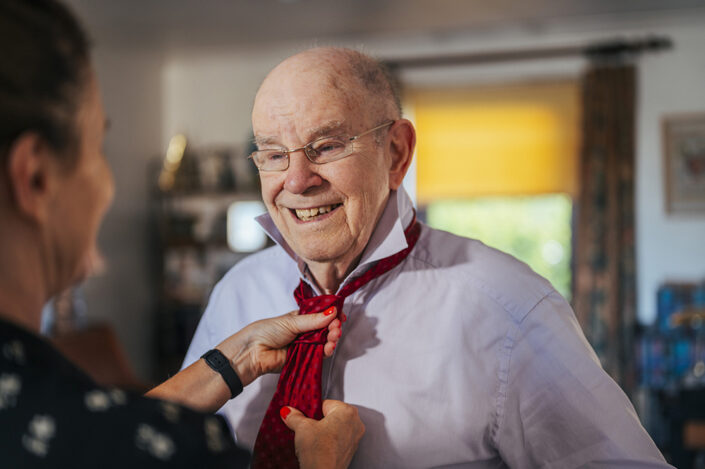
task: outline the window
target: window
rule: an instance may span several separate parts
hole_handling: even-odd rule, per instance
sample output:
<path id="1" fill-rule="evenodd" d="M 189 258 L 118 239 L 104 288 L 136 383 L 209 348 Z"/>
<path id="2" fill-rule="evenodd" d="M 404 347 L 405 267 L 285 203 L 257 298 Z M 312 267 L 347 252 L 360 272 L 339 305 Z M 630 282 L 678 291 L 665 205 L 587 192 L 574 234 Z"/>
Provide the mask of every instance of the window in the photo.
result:
<path id="1" fill-rule="evenodd" d="M 550 280 L 559 292 L 570 298 L 571 273 L 570 269 L 572 200 L 577 191 L 577 156 L 579 100 L 577 83 L 569 81 L 428 90 L 417 89 L 408 94 L 418 134 L 417 165 L 417 192 L 418 203 L 431 226 L 476 239 L 513 255 L 530 265 L 537 272 Z"/>
<path id="2" fill-rule="evenodd" d="M 572 199 L 564 194 L 551 194 L 549 195 L 522 197 L 489 197 L 431 202 L 426 209 L 426 219 L 429 225 L 456 234 L 481 240 L 486 244 L 513 255 L 530 265 L 536 272 L 550 280 L 556 289 L 566 298 L 570 298 L 571 282 L 570 256 L 571 248 L 571 227 Z"/>

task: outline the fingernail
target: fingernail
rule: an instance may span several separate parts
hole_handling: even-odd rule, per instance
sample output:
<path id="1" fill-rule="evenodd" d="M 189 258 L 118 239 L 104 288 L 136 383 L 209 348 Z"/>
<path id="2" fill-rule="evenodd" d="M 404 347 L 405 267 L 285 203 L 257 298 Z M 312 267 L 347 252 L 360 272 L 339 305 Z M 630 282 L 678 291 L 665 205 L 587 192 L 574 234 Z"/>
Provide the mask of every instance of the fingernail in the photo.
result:
<path id="1" fill-rule="evenodd" d="M 289 415 L 291 411 L 290 408 L 285 406 L 280 409 L 280 415 L 282 419 L 286 419 L 288 415 Z"/>
<path id="2" fill-rule="evenodd" d="M 324 311 L 324 315 L 327 316 L 328 316 L 334 313 L 335 312 L 335 308 L 336 307 L 332 306 L 330 307 Z"/>

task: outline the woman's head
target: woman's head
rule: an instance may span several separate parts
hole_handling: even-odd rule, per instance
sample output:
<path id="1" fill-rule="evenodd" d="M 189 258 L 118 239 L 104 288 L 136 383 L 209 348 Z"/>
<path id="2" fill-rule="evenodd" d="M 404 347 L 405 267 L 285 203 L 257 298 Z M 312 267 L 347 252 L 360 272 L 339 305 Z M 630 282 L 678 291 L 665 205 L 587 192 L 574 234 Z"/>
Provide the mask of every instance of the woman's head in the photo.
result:
<path id="1" fill-rule="evenodd" d="M 0 0 L 0 144 L 0 209 L 4 224 L 0 229 L 3 244 L 27 251 L 25 258 L 36 263 L 35 282 L 43 286 L 45 296 L 54 294 L 86 275 L 100 223 L 113 195 L 112 176 L 102 153 L 105 118 L 97 82 L 91 66 L 87 40 L 80 26 L 67 9 L 53 0 Z"/>
<path id="2" fill-rule="evenodd" d="M 26 131 L 34 131 L 44 139 L 57 154 L 70 160 L 75 153 L 78 136 L 75 126 L 75 116 L 80 99 L 80 94 L 89 79 L 90 73 L 89 45 L 85 34 L 78 22 L 64 6 L 52 0 L 0 0 L 0 86 L 0 155 L 5 156 L 13 140 Z"/>

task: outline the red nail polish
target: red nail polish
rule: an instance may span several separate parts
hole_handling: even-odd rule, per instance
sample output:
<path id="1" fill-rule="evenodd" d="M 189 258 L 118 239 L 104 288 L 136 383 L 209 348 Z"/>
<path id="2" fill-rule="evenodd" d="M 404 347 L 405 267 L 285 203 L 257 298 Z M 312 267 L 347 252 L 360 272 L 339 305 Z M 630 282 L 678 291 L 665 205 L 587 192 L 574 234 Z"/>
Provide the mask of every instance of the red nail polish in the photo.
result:
<path id="1" fill-rule="evenodd" d="M 327 316 L 328 316 L 334 313 L 335 312 L 335 308 L 336 307 L 332 306 L 330 307 L 324 311 L 324 315 Z"/>
<path id="2" fill-rule="evenodd" d="M 291 411 L 290 408 L 285 406 L 280 409 L 280 415 L 282 419 L 286 419 L 288 415 L 289 415 Z"/>
<path id="3" fill-rule="evenodd" d="M 347 321 L 347 317 L 344 313 L 342 316 L 342 321 L 343 323 Z"/>

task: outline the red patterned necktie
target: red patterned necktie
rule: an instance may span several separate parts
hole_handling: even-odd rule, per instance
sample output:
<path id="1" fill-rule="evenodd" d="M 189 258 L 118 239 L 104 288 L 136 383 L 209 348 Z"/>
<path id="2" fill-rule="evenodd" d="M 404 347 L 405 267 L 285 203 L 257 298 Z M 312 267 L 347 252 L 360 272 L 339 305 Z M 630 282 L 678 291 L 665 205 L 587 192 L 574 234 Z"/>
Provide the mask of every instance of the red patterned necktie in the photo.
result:
<path id="1" fill-rule="evenodd" d="M 280 410 L 283 406 L 290 406 L 303 412 L 307 417 L 319 420 L 323 418 L 321 382 L 324 347 L 327 340 L 328 328 L 300 334 L 289 347 L 285 363 L 281 372 L 276 391 L 263 420 L 255 444 L 252 465 L 253 469 L 298 469 L 299 465 L 295 454 L 294 441 L 294 433 L 281 421 Z M 382 259 L 360 276 L 346 285 L 335 295 L 324 295 L 314 296 L 311 287 L 302 280 L 294 293 L 301 314 L 311 314 L 321 312 L 332 306 L 336 307 L 340 318 L 345 298 L 373 279 L 387 272 L 402 262 L 413 248 L 420 235 L 420 227 L 415 217 L 405 232 L 408 247 L 392 256 Z"/>

